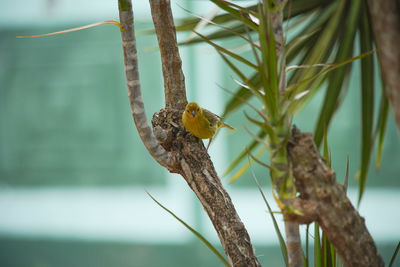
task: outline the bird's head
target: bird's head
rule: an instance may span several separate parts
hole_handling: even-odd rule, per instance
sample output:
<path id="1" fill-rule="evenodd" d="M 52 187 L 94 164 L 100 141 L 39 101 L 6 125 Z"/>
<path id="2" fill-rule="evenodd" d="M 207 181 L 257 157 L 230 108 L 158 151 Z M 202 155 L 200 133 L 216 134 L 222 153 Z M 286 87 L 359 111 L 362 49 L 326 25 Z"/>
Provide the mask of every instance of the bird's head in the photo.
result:
<path id="1" fill-rule="evenodd" d="M 195 102 L 190 102 L 192 103 L 188 103 L 185 109 L 185 113 L 186 112 L 195 119 L 197 115 L 198 116 L 201 115 L 202 110 L 201 109 L 199 105 Z"/>

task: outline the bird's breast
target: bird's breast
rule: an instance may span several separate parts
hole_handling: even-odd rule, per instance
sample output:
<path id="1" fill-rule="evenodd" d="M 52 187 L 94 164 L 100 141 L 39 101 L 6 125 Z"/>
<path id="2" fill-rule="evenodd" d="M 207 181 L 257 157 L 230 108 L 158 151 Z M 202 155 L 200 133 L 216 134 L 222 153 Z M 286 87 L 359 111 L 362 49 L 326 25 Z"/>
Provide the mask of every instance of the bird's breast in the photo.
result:
<path id="1" fill-rule="evenodd" d="M 183 122 L 187 130 L 197 137 L 203 139 L 208 139 L 214 136 L 216 131 L 216 127 L 215 126 L 211 126 L 208 120 L 197 117 L 193 118 L 189 118 L 183 119 Z"/>

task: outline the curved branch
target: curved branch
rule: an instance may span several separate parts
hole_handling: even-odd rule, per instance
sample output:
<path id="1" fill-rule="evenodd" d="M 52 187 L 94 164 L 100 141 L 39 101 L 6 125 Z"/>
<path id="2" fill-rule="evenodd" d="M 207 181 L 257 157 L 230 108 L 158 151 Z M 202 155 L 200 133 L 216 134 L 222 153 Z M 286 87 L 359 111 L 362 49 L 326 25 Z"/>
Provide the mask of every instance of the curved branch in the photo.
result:
<path id="1" fill-rule="evenodd" d="M 364 220 L 353 206 L 347 197 L 343 186 L 339 184 L 335 181 L 335 174 L 333 170 L 326 165 L 324 160 L 320 155 L 313 141 L 312 135 L 308 133 L 303 134 L 294 126 L 288 148 L 289 158 L 291 161 L 297 189 L 300 193 L 300 199 L 307 202 L 312 203 L 311 216 L 315 218 L 325 232 L 346 266 L 368 266 L 375 267 L 384 266 L 384 263 L 378 252 L 374 242 L 366 227 Z M 307 209 L 301 209 L 302 212 L 307 216 Z"/>
<path id="2" fill-rule="evenodd" d="M 145 112 L 145 110 L 141 92 L 141 88 L 139 78 L 136 42 L 134 31 L 133 16 L 131 5 L 131 0 L 119 0 L 119 7 L 120 23 L 124 30 L 121 32 L 125 67 L 127 87 L 128 87 L 128 95 L 132 112 L 132 115 L 137 129 L 142 141 L 149 152 L 158 163 L 167 168 L 173 164 L 171 153 L 166 151 L 158 142 L 149 126 Z"/>

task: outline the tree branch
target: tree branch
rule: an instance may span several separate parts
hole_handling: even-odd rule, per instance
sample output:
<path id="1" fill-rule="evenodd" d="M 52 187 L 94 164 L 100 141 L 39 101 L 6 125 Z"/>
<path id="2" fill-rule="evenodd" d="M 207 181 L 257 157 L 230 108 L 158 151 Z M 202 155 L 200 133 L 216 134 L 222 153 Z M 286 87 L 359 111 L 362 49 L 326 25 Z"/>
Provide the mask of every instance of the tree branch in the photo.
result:
<path id="1" fill-rule="evenodd" d="M 232 266 L 261 266 L 254 254 L 254 250 L 251 243 L 250 238 L 245 227 L 239 217 L 228 194 L 222 185 L 211 160 L 201 140 L 185 130 L 181 122 L 182 111 L 163 109 L 154 115 L 152 122 L 154 128 L 163 133 L 159 140 L 166 149 L 176 152 L 179 163 L 172 171 L 181 174 L 198 198 L 214 226 L 229 261 Z"/>
<path id="2" fill-rule="evenodd" d="M 125 1 L 121 0 L 119 2 L 119 7 L 120 23 L 124 30 L 121 33 L 123 49 L 127 85 L 128 89 L 128 95 L 132 112 L 132 115 L 137 129 L 142 141 L 149 152 L 158 163 L 165 167 L 174 165 L 171 153 L 166 151 L 158 142 L 148 124 L 141 92 L 139 77 L 137 56 L 136 41 L 134 31 L 132 6 L 130 0 Z"/>
<path id="3" fill-rule="evenodd" d="M 119 0 L 120 22 L 124 30 L 122 35 L 125 65 L 129 95 L 133 117 L 137 128 L 144 144 L 155 159 L 163 166 L 169 169 L 169 171 L 181 174 L 198 197 L 214 226 L 230 262 L 231 266 L 260 266 L 256 257 L 248 234 L 236 211 L 228 194 L 223 187 L 218 177 L 213 165 L 201 140 L 186 131 L 181 123 L 181 116 L 187 102 L 186 97 L 184 81 L 176 39 L 176 35 L 169 0 L 151 0 L 151 9 L 161 53 L 165 92 L 166 108 L 161 110 L 153 116 L 154 135 L 147 123 L 141 93 L 139 79 L 136 46 L 133 25 L 133 17 L 131 0 Z"/>
<path id="4" fill-rule="evenodd" d="M 157 37 L 161 56 L 164 81 L 165 104 L 167 109 L 171 109 L 184 110 L 187 103 L 184 76 L 182 69 L 182 64 L 177 44 L 176 33 L 169 0 L 150 0 L 151 11 Z"/>
<path id="5" fill-rule="evenodd" d="M 380 63 L 382 76 L 386 94 L 391 104 L 393 112 L 399 132 L 400 132 L 400 51 L 399 47 L 400 41 L 400 2 L 395 0 L 384 0 L 380 1 L 368 0 L 370 14 L 377 48 L 378 56 Z"/>
<path id="6" fill-rule="evenodd" d="M 293 171 L 296 181 L 296 186 L 300 194 L 300 200 L 313 203 L 312 216 L 316 216 L 316 220 L 325 232 L 346 266 L 384 266 L 384 263 L 378 252 L 373 240 L 369 233 L 364 220 L 352 205 L 345 192 L 344 187 L 335 181 L 335 174 L 333 170 L 326 165 L 324 160 L 320 155 L 313 141 L 312 135 L 308 133 L 303 134 L 294 126 L 288 148 L 289 158 L 293 167 Z M 300 211 L 309 216 L 307 208 Z M 296 220 L 296 215 L 293 215 L 292 220 Z M 298 215 L 298 220 L 302 217 Z"/>

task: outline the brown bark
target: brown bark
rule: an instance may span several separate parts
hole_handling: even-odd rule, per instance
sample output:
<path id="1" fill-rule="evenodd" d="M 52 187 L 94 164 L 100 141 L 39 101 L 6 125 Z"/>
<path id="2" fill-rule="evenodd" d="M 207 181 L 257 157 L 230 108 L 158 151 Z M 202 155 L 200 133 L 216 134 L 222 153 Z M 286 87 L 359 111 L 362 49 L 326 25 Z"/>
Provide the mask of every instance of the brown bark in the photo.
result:
<path id="1" fill-rule="evenodd" d="M 166 108 L 155 114 L 152 119 L 154 135 L 147 123 L 140 91 L 140 84 L 137 69 L 137 59 L 130 0 L 119 0 L 128 3 L 129 11 L 120 9 L 121 24 L 126 30 L 122 35 L 128 88 L 133 116 L 142 140 L 153 157 L 170 171 L 181 174 L 197 196 L 211 220 L 232 266 L 261 266 L 256 258 L 248 234 L 235 209 L 229 196 L 223 187 L 216 173 L 213 165 L 201 141 L 186 131 L 181 122 L 181 114 L 187 102 L 184 81 L 176 39 L 175 29 L 168 0 L 151 0 L 152 13 L 161 52 L 165 91 Z M 301 196 L 291 203 L 296 210 L 303 212 L 304 216 L 286 214 L 288 247 L 293 246 L 292 252 L 301 252 L 299 244 L 298 224 L 318 221 L 347 266 L 383 266 L 383 262 L 378 253 L 374 243 L 365 226 L 364 222 L 345 195 L 343 188 L 334 181 L 334 172 L 325 165 L 314 144 L 311 135 L 294 131 L 288 150 L 297 186 Z M 293 254 L 298 262 L 299 257 Z"/>
<path id="2" fill-rule="evenodd" d="M 169 151 L 174 151 L 178 164 L 173 171 L 182 175 L 192 190 L 194 191 L 211 220 L 214 226 L 230 262 L 231 266 L 261 266 L 255 256 L 249 236 L 235 209 L 231 200 L 228 194 L 223 187 L 215 170 L 212 162 L 201 140 L 195 137 L 184 129 L 181 120 L 181 111 L 177 110 L 172 110 L 164 109 L 154 115 L 152 122 L 154 127 L 157 132 L 162 132 L 160 140 L 161 144 Z"/>
<path id="3" fill-rule="evenodd" d="M 374 33 L 378 56 L 380 63 L 383 82 L 386 94 L 391 104 L 393 112 L 399 132 L 400 132 L 400 45 L 400 1 L 392 0 L 381 0 L 383 1 L 368 0 L 372 26 Z"/>
<path id="4" fill-rule="evenodd" d="M 144 104 L 142 98 L 138 67 L 137 57 L 136 40 L 134 31 L 132 6 L 130 1 L 119 1 L 119 7 L 120 23 L 124 30 L 121 31 L 126 77 L 126 81 L 128 89 L 128 95 L 133 118 L 140 137 L 143 143 L 149 152 L 158 163 L 165 167 L 167 167 L 174 164 L 172 155 L 163 148 L 158 142 L 148 124 L 148 121 L 145 112 Z"/>
<path id="5" fill-rule="evenodd" d="M 324 231 L 340 256 L 346 266 L 384 266 L 384 263 L 378 252 L 374 242 L 367 229 L 364 220 L 353 206 L 347 197 L 343 185 L 339 184 L 335 181 L 335 172 L 325 164 L 325 160 L 321 157 L 313 141 L 311 133 L 302 133 L 294 126 L 288 148 L 289 158 L 293 168 L 293 173 L 295 177 L 296 186 L 300 194 L 298 202 L 303 202 L 302 206 L 297 204 L 296 208 L 304 214 L 306 218 L 316 220 Z M 291 214 L 291 220 L 295 221 L 304 222 L 304 217 Z M 308 202 L 308 206 L 303 204 Z"/>
<path id="6" fill-rule="evenodd" d="M 291 267 L 302 267 L 303 265 L 303 261 L 300 235 L 299 228 L 299 223 L 296 221 L 292 221 L 289 219 L 285 219 L 284 224 L 285 222 L 286 243 L 288 255 L 288 259 L 289 265 Z"/>
<path id="7" fill-rule="evenodd" d="M 182 62 L 179 53 L 176 36 L 176 32 L 169 0 L 150 0 L 151 11 L 158 42 L 161 55 L 162 67 L 164 82 L 165 104 L 167 109 L 171 109 L 184 110 L 187 103 L 184 76 L 182 69 Z"/>
<path id="8" fill-rule="evenodd" d="M 210 158 L 201 141 L 185 130 L 181 121 L 181 115 L 187 103 L 184 79 L 176 38 L 176 32 L 169 0 L 150 0 L 152 15 L 161 55 L 164 81 L 166 108 L 155 114 L 152 121 L 156 136 L 164 148 L 174 154 L 177 164 L 169 167 L 170 171 L 181 174 L 198 198 L 213 224 L 219 237 L 229 261 L 232 266 L 260 266 L 256 257 L 248 234 L 236 211 L 230 198 L 221 183 Z"/>

